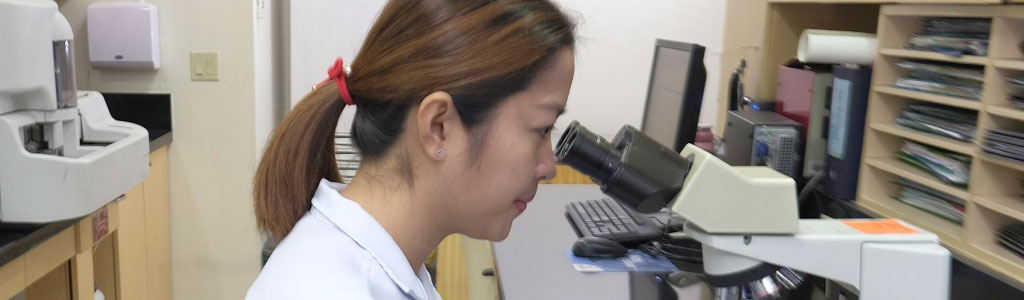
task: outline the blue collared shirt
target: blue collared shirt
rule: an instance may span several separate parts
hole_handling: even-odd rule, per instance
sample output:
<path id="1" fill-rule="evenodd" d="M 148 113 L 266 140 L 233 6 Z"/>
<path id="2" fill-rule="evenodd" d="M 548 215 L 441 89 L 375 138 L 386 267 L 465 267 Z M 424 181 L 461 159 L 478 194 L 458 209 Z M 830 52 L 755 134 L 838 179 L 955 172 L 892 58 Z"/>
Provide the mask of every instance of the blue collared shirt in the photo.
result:
<path id="1" fill-rule="evenodd" d="M 381 225 L 357 203 L 342 196 L 339 192 L 342 188 L 341 184 L 322 179 L 313 197 L 311 210 L 302 217 L 283 241 L 279 244 L 248 292 L 246 300 L 275 299 L 396 299 L 441 300 L 426 269 L 422 266 L 414 273 L 406 257 L 397 244 Z"/>

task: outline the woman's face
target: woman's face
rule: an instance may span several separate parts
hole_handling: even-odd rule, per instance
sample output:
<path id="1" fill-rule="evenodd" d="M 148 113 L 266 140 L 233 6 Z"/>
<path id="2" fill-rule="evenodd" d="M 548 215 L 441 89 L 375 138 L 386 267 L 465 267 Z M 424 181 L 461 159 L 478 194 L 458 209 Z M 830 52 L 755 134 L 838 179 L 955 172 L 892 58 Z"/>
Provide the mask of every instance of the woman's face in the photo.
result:
<path id="1" fill-rule="evenodd" d="M 489 120 L 469 136 L 480 136 L 476 144 L 469 142 L 463 151 L 474 154 L 453 156 L 465 169 L 452 175 L 451 186 L 452 196 L 451 217 L 457 218 L 456 231 L 474 238 L 493 240 L 503 240 L 508 234 L 513 220 L 526 209 L 535 196 L 539 179 L 555 177 L 555 164 L 551 142 L 552 129 L 556 120 L 564 111 L 574 72 L 574 56 L 572 50 L 566 49 L 557 54 L 549 65 L 545 67 L 525 90 L 512 95 L 498 106 Z"/>

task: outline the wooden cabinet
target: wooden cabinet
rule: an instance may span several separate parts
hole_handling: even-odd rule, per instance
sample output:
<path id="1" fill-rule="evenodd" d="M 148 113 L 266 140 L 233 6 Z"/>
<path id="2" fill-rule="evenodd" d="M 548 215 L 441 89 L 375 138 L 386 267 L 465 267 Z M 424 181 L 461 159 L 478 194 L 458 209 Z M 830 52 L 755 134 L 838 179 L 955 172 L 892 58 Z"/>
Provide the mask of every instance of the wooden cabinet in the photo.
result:
<path id="1" fill-rule="evenodd" d="M 147 292 L 146 250 L 145 213 L 144 184 L 136 187 L 126 193 L 126 198 L 118 204 L 119 208 L 121 225 L 114 234 L 113 238 L 116 261 L 115 265 L 116 275 L 117 299 L 145 299 Z"/>
<path id="2" fill-rule="evenodd" d="M 170 245 L 170 238 L 168 162 L 168 147 L 163 147 L 150 154 L 151 167 L 149 176 L 143 183 L 145 191 L 145 220 L 146 272 L 148 295 L 145 299 L 156 300 L 171 300 Z"/>
<path id="3" fill-rule="evenodd" d="M 150 174 L 142 184 L 126 193 L 127 198 L 119 203 L 120 226 L 114 237 L 116 261 L 117 299 L 149 299 L 153 300 L 170 299 L 170 250 L 169 227 L 167 146 L 150 153 Z"/>

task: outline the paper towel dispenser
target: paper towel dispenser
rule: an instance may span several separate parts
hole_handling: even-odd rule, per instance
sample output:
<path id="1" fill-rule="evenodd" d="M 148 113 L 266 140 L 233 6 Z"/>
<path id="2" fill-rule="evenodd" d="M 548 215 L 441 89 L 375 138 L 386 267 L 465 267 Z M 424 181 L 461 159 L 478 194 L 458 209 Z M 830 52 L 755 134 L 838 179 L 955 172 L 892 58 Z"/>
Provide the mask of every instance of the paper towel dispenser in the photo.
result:
<path id="1" fill-rule="evenodd" d="M 158 69 L 160 65 L 158 23 L 158 9 L 153 3 L 131 2 L 102 2 L 90 4 L 87 9 L 87 28 L 90 62 L 93 67 L 100 68 L 123 69 Z"/>

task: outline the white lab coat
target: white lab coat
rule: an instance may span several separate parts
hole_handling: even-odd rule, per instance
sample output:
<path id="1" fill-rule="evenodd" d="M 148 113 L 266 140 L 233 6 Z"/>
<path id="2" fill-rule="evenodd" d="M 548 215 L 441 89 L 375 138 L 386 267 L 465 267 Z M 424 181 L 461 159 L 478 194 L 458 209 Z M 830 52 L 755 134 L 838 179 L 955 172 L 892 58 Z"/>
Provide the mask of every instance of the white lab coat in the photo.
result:
<path id="1" fill-rule="evenodd" d="M 304 215 L 285 239 L 280 243 L 247 293 L 246 300 L 276 299 L 396 299 L 441 300 L 426 270 L 422 265 L 416 273 L 411 268 L 406 257 L 393 239 L 379 223 L 359 205 L 340 194 L 341 184 L 322 179 L 313 197 L 311 210 Z"/>

